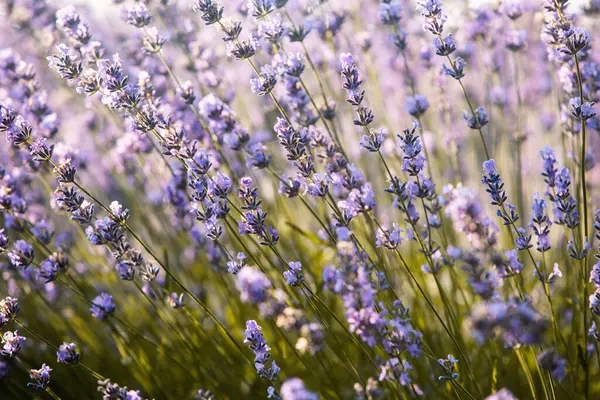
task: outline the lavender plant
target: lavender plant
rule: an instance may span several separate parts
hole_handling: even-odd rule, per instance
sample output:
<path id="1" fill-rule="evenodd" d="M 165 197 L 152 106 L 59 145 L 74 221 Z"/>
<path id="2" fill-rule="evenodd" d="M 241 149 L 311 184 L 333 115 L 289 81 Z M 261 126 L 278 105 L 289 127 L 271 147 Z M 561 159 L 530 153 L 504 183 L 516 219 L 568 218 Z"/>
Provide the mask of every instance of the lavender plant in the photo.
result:
<path id="1" fill-rule="evenodd" d="M 0 399 L 268 399 L 287 400 L 340 399 L 594 399 L 600 397 L 600 261 L 600 193 L 598 177 L 600 60 L 593 41 L 599 34 L 600 3 L 551 0 L 461 2 L 454 0 L 247 0 L 118 0 L 98 2 L 11 0 L 0 5 L 0 172 Z"/>

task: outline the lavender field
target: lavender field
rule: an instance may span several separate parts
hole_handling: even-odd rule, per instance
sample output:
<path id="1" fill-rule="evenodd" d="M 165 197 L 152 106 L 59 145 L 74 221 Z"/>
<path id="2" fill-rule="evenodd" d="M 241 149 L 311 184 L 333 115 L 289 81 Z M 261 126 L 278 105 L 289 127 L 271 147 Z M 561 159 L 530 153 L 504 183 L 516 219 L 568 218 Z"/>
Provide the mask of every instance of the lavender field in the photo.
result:
<path id="1" fill-rule="evenodd" d="M 0 1 L 0 371 L 0 399 L 123 399 L 219 399 L 330 400 L 423 399 L 512 400 L 600 399 L 600 239 L 600 106 L 600 1 L 532 0 L 4 0 Z"/>

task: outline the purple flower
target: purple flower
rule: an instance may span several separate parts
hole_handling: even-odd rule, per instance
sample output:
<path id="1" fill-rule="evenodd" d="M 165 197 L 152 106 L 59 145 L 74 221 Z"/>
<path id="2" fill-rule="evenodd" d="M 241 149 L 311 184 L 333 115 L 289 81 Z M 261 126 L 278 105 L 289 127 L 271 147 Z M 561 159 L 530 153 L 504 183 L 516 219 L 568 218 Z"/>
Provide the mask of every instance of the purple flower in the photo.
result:
<path id="1" fill-rule="evenodd" d="M 45 364 L 43 364 L 40 369 L 32 369 L 29 371 L 30 379 L 34 380 L 26 385 L 29 387 L 33 387 L 40 390 L 46 390 L 49 384 L 50 380 L 50 372 L 52 369 Z"/>
<path id="2" fill-rule="evenodd" d="M 371 109 L 362 105 L 364 98 L 364 90 L 361 89 L 362 82 L 352 54 L 348 53 L 345 53 L 340 56 L 341 68 L 341 75 L 343 79 L 343 87 L 346 91 L 347 95 L 346 101 L 355 107 L 356 117 L 353 121 L 355 125 L 366 127 L 372 123 L 374 119 L 373 113 Z"/>
<path id="3" fill-rule="evenodd" d="M 247 0 L 246 5 L 250 14 L 257 19 L 262 19 L 270 13 L 275 9 L 275 0 Z"/>
<path id="4" fill-rule="evenodd" d="M 572 30 L 571 34 L 567 36 L 559 50 L 563 53 L 569 56 L 574 56 L 585 48 L 590 46 L 592 39 L 588 32 L 584 29 L 576 28 Z"/>
<path id="5" fill-rule="evenodd" d="M 123 9 L 123 16 L 128 24 L 140 28 L 149 25 L 152 19 L 152 15 L 144 3 L 135 3 Z"/>
<path id="6" fill-rule="evenodd" d="M 381 130 L 370 129 L 368 135 L 363 135 L 363 140 L 358 144 L 363 148 L 371 152 L 378 152 L 385 139 L 387 136 L 387 131 L 383 128 L 379 129 Z"/>
<path id="7" fill-rule="evenodd" d="M 382 229 L 379 229 L 376 234 L 376 245 L 379 249 L 382 246 L 389 250 L 395 250 L 402 241 L 401 234 L 402 230 L 397 223 L 393 223 L 393 229 L 390 233 L 386 226 L 382 226 Z"/>
<path id="8" fill-rule="evenodd" d="M 572 109 L 571 113 L 573 117 L 584 122 L 595 116 L 596 112 L 593 107 L 593 103 L 584 102 L 582 105 L 580 97 L 574 97 L 569 100 L 569 104 Z"/>
<path id="9" fill-rule="evenodd" d="M 244 341 L 255 354 L 255 367 L 261 378 L 271 381 L 275 380 L 280 371 L 279 367 L 276 364 L 274 360 L 272 363 L 272 367 L 270 368 L 266 367 L 266 364 L 271 358 L 270 348 L 267 343 L 262 333 L 262 328 L 253 319 L 246 322 L 245 338 Z"/>
<path id="10" fill-rule="evenodd" d="M 556 165 L 557 161 L 553 151 L 547 146 L 539 152 L 539 153 L 542 158 L 542 175 L 547 185 L 545 194 L 547 195 L 551 194 L 552 191 L 555 186 L 555 182 L 557 171 Z"/>
<path id="11" fill-rule="evenodd" d="M 49 67 L 56 70 L 62 78 L 71 81 L 79 77 L 83 71 L 83 66 L 82 62 L 68 46 L 62 43 L 56 47 L 57 53 L 46 58 L 49 62 Z"/>
<path id="12" fill-rule="evenodd" d="M 424 17 L 429 18 L 434 17 L 440 14 L 442 10 L 442 4 L 440 0 L 419 0 L 416 2 L 417 6 L 416 9 L 421 12 Z"/>
<path id="13" fill-rule="evenodd" d="M 211 196 L 215 196 L 221 198 L 226 199 L 231 189 L 231 181 L 229 177 L 225 175 L 218 171 L 216 178 L 209 180 L 209 187 L 208 192 Z"/>
<path id="14" fill-rule="evenodd" d="M 34 259 L 35 255 L 33 247 L 23 240 L 17 240 L 14 244 L 12 249 L 7 254 L 12 264 L 18 267 L 22 268 L 26 268 L 31 265 Z"/>
<path id="15" fill-rule="evenodd" d="M 80 17 L 73 6 L 68 6 L 61 9 L 56 12 L 56 27 L 64 34 L 68 37 L 81 44 L 86 44 L 91 39 L 91 35 L 88 25 L 82 22 Z"/>
<path id="16" fill-rule="evenodd" d="M 533 230 L 538 239 L 537 246 L 537 250 L 543 253 L 543 252 L 548 251 L 551 247 L 548 237 L 552 223 L 549 218 L 547 212 L 547 206 L 545 200 L 539 198 L 539 196 L 536 192 L 533 199 L 531 221 L 528 226 L 533 229 Z"/>
<path id="17" fill-rule="evenodd" d="M 401 19 L 401 9 L 400 4 L 396 1 L 385 1 L 380 3 L 379 12 L 379 17 L 382 24 L 387 25 L 395 25 L 399 23 Z"/>
<path id="18" fill-rule="evenodd" d="M 8 249 L 9 240 L 8 236 L 5 235 L 4 230 L 5 229 L 0 229 L 0 255 L 5 253 Z"/>
<path id="19" fill-rule="evenodd" d="M 59 273 L 63 272 L 66 265 L 58 259 L 54 257 L 50 256 L 41 263 L 39 268 L 37 272 L 37 278 L 44 280 L 45 284 L 53 281 L 57 278 Z"/>
<path id="20" fill-rule="evenodd" d="M 409 114 L 414 117 L 418 118 L 424 114 L 428 110 L 430 106 L 425 96 L 421 94 L 416 94 L 413 96 L 406 96 L 406 108 Z"/>
<path id="21" fill-rule="evenodd" d="M 111 203 L 109 207 L 111 212 L 112 212 L 112 216 L 111 216 L 115 221 L 120 223 L 121 224 L 125 224 L 129 218 L 130 214 L 129 210 L 124 208 L 123 207 L 119 202 L 115 201 L 111 202 Z"/>
<path id="22" fill-rule="evenodd" d="M 195 0 L 192 9 L 195 12 L 200 12 L 202 15 L 202 20 L 208 25 L 210 25 L 218 22 L 222 19 L 223 11 L 223 6 L 214 0 Z"/>
<path id="23" fill-rule="evenodd" d="M 401 360 L 397 357 L 393 357 L 388 360 L 381 366 L 381 370 L 378 378 L 380 382 L 381 381 L 387 380 L 392 382 L 396 382 L 403 386 L 407 387 L 413 382 L 409 375 L 409 372 L 413 369 L 411 364 L 406 360 Z"/>
<path id="24" fill-rule="evenodd" d="M 312 181 L 307 188 L 307 192 L 311 195 L 315 197 L 325 197 L 329 191 L 329 184 L 331 180 L 327 174 L 323 175 L 317 173 L 313 175 Z"/>
<path id="25" fill-rule="evenodd" d="M 439 359 L 438 362 L 442 367 L 445 373 L 444 375 L 439 376 L 439 380 L 443 381 L 448 380 L 455 380 L 458 378 L 458 374 L 456 371 L 456 364 L 458 364 L 458 360 L 453 357 L 452 355 L 448 355 L 447 359 Z"/>
<path id="26" fill-rule="evenodd" d="M 199 389 L 196 394 L 194 398 L 196 400 L 215 400 L 215 396 L 210 390 L 206 389 Z"/>
<path id="27" fill-rule="evenodd" d="M 301 285 L 304 281 L 302 270 L 302 266 L 300 262 L 289 262 L 288 265 L 289 269 L 283 272 L 283 275 L 286 280 L 286 283 L 291 286 L 297 286 Z"/>
<path id="28" fill-rule="evenodd" d="M 506 34 L 505 41 L 505 47 L 509 50 L 515 52 L 522 50 L 526 47 L 527 35 L 527 30 L 511 30 Z"/>
<path id="29" fill-rule="evenodd" d="M 236 260 L 231 260 L 227 262 L 228 270 L 228 272 L 234 275 L 238 275 L 236 274 L 243 268 L 247 266 L 245 262 L 246 256 L 243 252 L 239 252 L 237 255 Z"/>
<path id="30" fill-rule="evenodd" d="M 77 345 L 73 343 L 64 342 L 59 346 L 59 350 L 57 352 L 57 362 L 64 364 L 74 365 L 79 363 L 79 360 L 81 355 L 77 349 Z"/>
<path id="31" fill-rule="evenodd" d="M 0 354 L 7 357 L 12 357 L 17 356 L 22 348 L 22 344 L 26 339 L 25 337 L 19 336 L 17 331 L 12 332 L 10 331 L 5 331 L 2 337 L 2 349 L 0 350 Z"/>
<path id="32" fill-rule="evenodd" d="M 533 308 L 530 303 L 511 301 L 507 303 L 498 301 L 476 305 L 471 314 L 471 320 L 474 331 L 475 339 L 481 343 L 498 335 L 500 335 L 504 341 L 506 346 L 514 346 L 518 344 L 527 344 L 532 345 L 541 343 L 542 337 L 549 325 L 545 319 L 538 313 Z"/>
<path id="33" fill-rule="evenodd" d="M 7 297 L 0 301 L 0 327 L 3 327 L 15 319 L 20 309 L 17 298 Z"/>
<path id="34" fill-rule="evenodd" d="M 256 142 L 246 148 L 248 154 L 246 157 L 246 164 L 247 168 L 254 167 L 258 169 L 263 169 L 269 167 L 271 159 L 271 156 L 266 155 L 265 151 L 267 148 L 261 142 Z"/>
<path id="35" fill-rule="evenodd" d="M 463 118 L 467 121 L 467 125 L 472 129 L 480 129 L 484 126 L 488 124 L 488 117 L 483 108 L 480 107 L 475 110 L 475 114 L 471 114 L 465 111 Z"/>
<path id="36" fill-rule="evenodd" d="M 451 62 L 451 66 L 447 67 L 444 63 L 442 66 L 442 69 L 445 75 L 447 75 L 457 80 L 463 79 L 464 75 L 464 67 L 466 66 L 466 62 L 461 57 L 457 57 L 454 61 Z"/>
<path id="37" fill-rule="evenodd" d="M 549 371 L 553 379 L 558 381 L 562 381 L 566 376 L 566 367 L 567 361 L 559 356 L 555 351 L 544 350 L 537 357 L 539 363 L 542 369 Z"/>
<path id="38" fill-rule="evenodd" d="M 600 316 L 600 288 L 597 288 L 595 292 L 589 296 L 589 307 L 595 315 Z"/>
<path id="39" fill-rule="evenodd" d="M 167 303 L 174 309 L 182 308 L 184 305 L 184 293 L 178 294 L 176 292 L 172 292 L 167 298 Z"/>
<path id="40" fill-rule="evenodd" d="M 280 391 L 280 395 L 282 400 L 318 400 L 320 396 L 306 389 L 304 382 L 298 378 L 290 378 L 285 381 L 281 386 Z"/>
<path id="41" fill-rule="evenodd" d="M 272 289 L 271 283 L 268 277 L 256 268 L 246 266 L 241 268 L 237 275 L 237 285 L 241 298 L 242 302 L 249 302 L 254 304 L 266 301 L 269 295 L 268 291 Z"/>
<path id="42" fill-rule="evenodd" d="M 453 53 L 456 49 L 456 42 L 451 34 L 450 34 L 441 40 L 436 37 L 434 40 L 434 46 L 436 49 L 436 54 L 440 56 L 448 56 Z"/>
<path id="43" fill-rule="evenodd" d="M 257 78 L 253 78 L 250 80 L 251 86 L 251 90 L 258 95 L 261 96 L 271 93 L 277 82 L 277 76 L 275 70 L 269 65 L 265 65 L 261 67 L 260 74 Z"/>
<path id="44" fill-rule="evenodd" d="M 503 1 L 499 10 L 505 15 L 512 20 L 516 20 L 520 18 L 524 12 L 523 5 L 520 1 L 512 0 L 507 1 Z"/>
<path id="45" fill-rule="evenodd" d="M 95 318 L 102 320 L 106 319 L 107 317 L 115 311 L 115 305 L 112 297 L 106 293 L 102 293 L 96 297 L 92 301 L 93 305 L 89 308 L 92 314 Z"/>
<path id="46" fill-rule="evenodd" d="M 127 281 L 133 281 L 135 274 L 135 266 L 133 262 L 129 260 L 120 260 L 115 267 L 119 275 L 120 279 Z"/>

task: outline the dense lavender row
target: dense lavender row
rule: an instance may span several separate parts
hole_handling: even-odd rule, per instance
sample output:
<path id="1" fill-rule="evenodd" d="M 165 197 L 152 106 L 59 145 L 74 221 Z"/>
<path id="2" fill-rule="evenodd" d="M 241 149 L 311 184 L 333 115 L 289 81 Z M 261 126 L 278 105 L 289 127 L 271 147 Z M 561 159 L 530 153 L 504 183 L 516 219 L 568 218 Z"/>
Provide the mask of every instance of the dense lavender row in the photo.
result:
<path id="1" fill-rule="evenodd" d="M 600 97 L 600 56 L 591 41 L 600 34 L 600 1 L 571 4 L 566 0 L 493 0 L 481 2 L 428 0 L 144 0 L 109 0 L 70 5 L 61 1 L 6 0 L 0 13 L 0 132 L 5 135 L 0 158 L 0 399 L 255 399 L 298 400 L 329 399 L 600 399 L 600 239 L 599 118 L 595 104 Z"/>

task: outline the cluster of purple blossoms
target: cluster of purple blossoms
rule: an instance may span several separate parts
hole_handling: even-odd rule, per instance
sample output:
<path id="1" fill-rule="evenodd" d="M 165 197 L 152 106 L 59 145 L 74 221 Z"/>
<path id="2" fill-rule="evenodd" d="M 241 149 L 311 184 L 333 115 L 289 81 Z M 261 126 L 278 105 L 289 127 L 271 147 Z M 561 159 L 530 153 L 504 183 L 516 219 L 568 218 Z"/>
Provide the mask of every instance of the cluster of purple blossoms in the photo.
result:
<path id="1" fill-rule="evenodd" d="M 74 365 L 79 363 L 79 358 L 80 360 L 81 355 L 76 344 L 64 342 L 64 343 L 60 345 L 57 354 L 57 362 L 64 364 Z"/>
<path id="2" fill-rule="evenodd" d="M 250 135 L 247 130 L 242 127 L 238 122 L 230 105 L 225 102 L 211 93 L 201 98 L 197 105 L 200 112 L 208 121 L 208 125 L 212 132 L 233 150 L 239 150 L 243 149 L 250 139 Z"/>
<path id="3" fill-rule="evenodd" d="M 445 212 L 452 222 L 456 231 L 464 233 L 472 246 L 477 250 L 484 250 L 496 245 L 497 241 L 497 234 L 499 229 L 493 221 L 486 215 L 473 190 L 460 185 L 456 187 L 448 186 L 444 188 L 444 195 L 447 196 L 448 200 L 445 206 Z"/>
<path id="4" fill-rule="evenodd" d="M 356 107 L 356 118 L 353 120 L 355 125 L 367 127 L 373 122 L 374 118 L 372 111 L 369 108 L 362 105 L 364 98 L 365 92 L 361 87 L 363 82 L 355 63 L 352 54 L 347 53 L 340 56 L 341 66 L 341 75 L 343 79 L 343 87 L 346 91 L 347 95 L 346 101 L 353 106 Z"/>
<path id="5" fill-rule="evenodd" d="M 271 367 L 267 367 L 267 363 L 271 360 L 271 349 L 268 345 L 263 335 L 261 327 L 253 320 L 248 320 L 246 324 L 245 338 L 244 341 L 254 353 L 255 357 L 254 360 L 256 369 L 260 377 L 269 381 L 269 382 L 273 382 L 279 374 L 280 370 L 274 360 L 271 363 Z"/>
<path id="6" fill-rule="evenodd" d="M 451 355 L 447 355 L 449 356 L 445 359 L 438 359 L 438 363 L 442 368 L 445 373 L 437 378 L 441 381 L 453 381 L 458 378 L 458 374 L 456 371 L 456 365 L 458 364 L 458 360 Z"/>
<path id="7" fill-rule="evenodd" d="M 104 400 L 115 399 L 140 400 L 145 400 L 140 394 L 139 390 L 128 389 L 126 386 L 122 387 L 117 384 L 112 382 L 108 379 L 98 381 L 97 391 L 101 393 Z"/>
<path id="8" fill-rule="evenodd" d="M 549 372 L 552 378 L 560 382 L 566 377 L 567 373 L 567 361 L 559 356 L 556 351 L 550 350 L 545 350 L 538 355 L 537 358 L 541 368 Z"/>
<path id="9" fill-rule="evenodd" d="M 290 378 L 285 381 L 281 386 L 280 391 L 280 395 L 282 400 L 318 400 L 319 396 L 307 389 L 304 383 L 301 379 L 297 378 Z"/>
<path id="10" fill-rule="evenodd" d="M 22 344 L 27 339 L 24 337 L 19 335 L 17 331 L 5 331 L 2 337 L 2 342 L 1 340 L 2 347 L 0 350 L 0 354 L 7 357 L 14 357 L 18 355 L 22 348 Z"/>
<path id="11" fill-rule="evenodd" d="M 20 309 L 17 298 L 7 297 L 0 301 L 0 327 L 3 327 L 13 321 L 16 317 Z"/>
<path id="12" fill-rule="evenodd" d="M 597 94 L 600 87 L 597 78 L 597 73 L 599 66 L 598 61 L 591 57 L 591 46 L 592 38 L 587 30 L 574 26 L 575 20 L 574 16 L 567 11 L 568 1 L 544 1 L 545 23 L 542 29 L 541 39 L 546 46 L 548 60 L 555 65 L 564 91 L 569 99 L 568 104 L 562 104 L 561 122 L 566 131 L 576 134 L 580 133 L 584 125 L 595 130 L 600 129 L 600 123 L 592 104 L 598 100 Z"/>
<path id="13" fill-rule="evenodd" d="M 542 253 L 543 253 L 551 249 L 551 245 L 548 237 L 552 223 L 548 215 L 546 201 L 540 198 L 537 193 L 533 197 L 531 220 L 528 227 L 532 228 L 534 233 L 537 238 L 537 250 Z"/>
<path id="14" fill-rule="evenodd" d="M 471 322 L 475 337 L 479 342 L 483 342 L 488 339 L 494 337 L 501 337 L 506 347 L 513 347 L 519 345 L 533 345 L 541 343 L 544 334 L 549 326 L 548 322 L 534 309 L 530 303 L 521 301 L 511 301 L 507 303 L 500 301 L 478 304 L 471 313 Z"/>
<path id="15" fill-rule="evenodd" d="M 422 334 L 412 327 L 408 309 L 398 300 L 394 301 L 390 309 L 375 298 L 376 294 L 372 276 L 375 275 L 373 267 L 367 259 L 367 255 L 354 246 L 347 234 L 341 233 L 338 237 L 338 256 L 339 264 L 338 268 L 329 267 L 323 270 L 323 279 L 325 287 L 340 296 L 344 303 L 345 313 L 351 332 L 355 333 L 360 339 L 371 347 L 382 345 L 390 359 L 383 363 L 379 380 L 390 380 L 405 386 L 410 386 L 412 380 L 407 376 L 411 368 L 409 361 L 399 359 L 399 355 L 405 353 L 414 358 L 420 357 L 422 343 Z"/>
<path id="16" fill-rule="evenodd" d="M 140 392 L 114 383 L 88 368 L 117 350 L 127 362 L 119 366 L 123 381 L 135 382 L 151 396 L 194 396 L 199 399 L 253 397 L 258 380 L 268 381 L 267 397 L 279 400 L 311 400 L 332 395 L 348 397 L 370 400 L 394 394 L 407 397 L 463 396 L 491 400 L 513 400 L 556 388 L 591 399 L 599 392 L 591 382 L 597 372 L 591 340 L 600 340 L 594 319 L 600 316 L 600 262 L 590 268 L 588 255 L 594 238 L 600 240 L 600 212 L 590 219 L 586 207 L 596 207 L 596 139 L 585 132 L 599 130 L 600 70 L 590 34 L 600 7 L 596 0 L 578 10 L 566 0 L 542 0 L 542 14 L 528 2 L 506 0 L 495 6 L 471 6 L 462 21 L 459 6 L 442 10 L 442 0 L 416 0 L 425 33 L 408 0 L 379 0 L 374 8 L 362 2 L 249 0 L 232 8 L 213 0 L 159 2 L 114 0 L 130 33 L 97 20 L 84 21 L 74 6 L 57 9 L 48 1 L 14 0 L 7 3 L 1 43 L 22 48 L 23 58 L 10 48 L 0 49 L 0 129 L 9 144 L 0 150 L 0 241 L 0 284 L 5 293 L 0 301 L 1 355 L 15 359 L 0 363 L 0 378 L 11 394 L 20 378 L 7 368 L 53 348 L 60 368 L 82 368 L 98 380 L 102 398 L 142 400 Z M 558 156 L 547 146 L 541 152 L 545 195 L 538 195 L 529 160 L 522 164 L 503 150 L 538 148 L 537 139 L 562 149 Z M 481 343 L 499 339 L 506 349 L 494 349 L 494 359 L 504 360 L 524 346 L 522 372 L 504 368 L 498 376 L 479 368 L 491 349 Z M 472 158 L 483 161 L 483 183 L 509 234 L 505 236 L 488 216 L 480 195 L 465 185 L 473 180 Z M 235 321 L 246 320 L 245 342 L 254 353 L 257 378 L 244 372 Z M 479 131 L 486 155 L 474 153 L 453 96 L 462 94 L 470 109 L 462 114 L 468 128 Z M 53 395 L 48 364 L 30 371 L 31 386 Z M 7 329 L 14 322 L 46 344 L 29 354 L 19 333 Z M 569 352 L 562 337 L 582 329 L 589 334 L 579 352 Z M 387 136 L 402 123 L 401 107 L 416 120 L 398 136 L 396 149 Z M 523 382 L 535 360 L 545 376 L 528 389 Z M 359 145 L 383 162 L 372 164 L 348 131 L 352 125 L 363 131 Z M 336 110 L 331 91 L 342 86 L 349 110 Z M 97 330 L 69 323 L 83 316 L 104 321 Z M 486 388 L 497 377 L 510 385 L 486 398 Z M 55 45 L 54 53 L 47 58 L 53 76 L 29 61 L 46 57 Z M 115 316 L 117 302 L 122 314 L 139 316 L 134 325 Z M 543 21 L 541 41 L 527 29 Z M 74 335 L 103 343 L 58 341 Z M 434 54 L 445 59 L 440 72 L 434 65 Z M 505 170 L 501 175 L 484 142 Z M 275 357 L 287 373 L 281 383 Z M 417 44 L 430 33 L 434 46 Z M 516 148 L 506 133 L 517 130 Z M 366 104 L 364 80 L 373 91 Z M 465 79 L 467 61 L 475 79 Z M 394 200 L 379 192 L 383 183 Z M 589 297 L 587 279 L 597 288 Z M 221 379 L 229 373 L 240 385 Z M 107 264 L 119 278 L 105 274 Z M 376 129 L 374 114 L 384 116 Z M 187 383 L 201 380 L 203 390 Z M 512 193 L 520 209 L 508 203 Z M 549 308 L 539 304 L 546 294 Z"/>
<path id="17" fill-rule="evenodd" d="M 94 318 L 102 320 L 106 319 L 107 317 L 115 311 L 116 307 L 112 296 L 106 293 L 102 293 L 96 297 L 92 301 L 93 305 L 89 308 Z"/>
<path id="18" fill-rule="evenodd" d="M 29 383 L 26 386 L 35 388 L 41 390 L 46 390 L 49 384 L 50 380 L 50 372 L 53 370 L 45 364 L 43 364 L 40 369 L 32 369 L 29 371 L 30 379 L 33 381 Z"/>
<path id="19" fill-rule="evenodd" d="M 278 243 L 279 239 L 279 232 L 274 228 L 266 224 L 267 213 L 260 206 L 262 202 L 259 198 L 257 188 L 253 186 L 252 178 L 244 177 L 240 181 L 238 192 L 238 197 L 242 200 L 243 204 L 242 208 L 245 212 L 241 215 L 242 219 L 239 223 L 239 231 L 242 235 L 246 234 L 257 235 L 260 245 L 272 247 Z"/>
<path id="20" fill-rule="evenodd" d="M 482 183 L 487 186 L 486 191 L 490 195 L 492 205 L 498 207 L 497 215 L 503 219 L 503 224 L 509 227 L 510 230 L 514 229 L 516 234 L 515 243 L 518 250 L 527 250 L 533 246 L 530 242 L 532 235 L 527 233 L 522 227 L 516 227 L 515 224 L 520 217 L 515 206 L 507 202 L 508 198 L 505 191 L 504 184 L 497 169 L 495 160 L 491 159 L 483 163 L 483 169 L 484 173 L 482 177 Z"/>
<path id="21" fill-rule="evenodd" d="M 253 304 L 258 308 L 260 315 L 266 318 L 280 315 L 286 306 L 287 296 L 281 289 L 274 289 L 271 281 L 268 276 L 256 268 L 245 265 L 236 273 L 237 283 L 237 288 L 240 293 L 240 298 L 243 303 L 249 303 Z"/>
<path id="22" fill-rule="evenodd" d="M 590 273 L 589 281 L 593 283 L 596 289 L 594 293 L 590 295 L 589 300 L 589 307 L 595 315 L 600 316 L 600 262 L 596 262 L 593 266 Z M 597 210 L 595 215 L 594 228 L 596 231 L 595 239 L 600 239 L 600 210 Z M 595 255 L 596 259 L 600 259 L 600 246 L 599 246 Z M 593 332 L 595 335 L 595 321 L 594 323 L 593 328 Z M 600 338 L 600 334 L 598 337 Z"/>
<path id="23" fill-rule="evenodd" d="M 423 1 L 417 1 L 417 8 L 425 19 L 424 30 L 429 32 L 435 36 L 433 43 L 438 56 L 445 57 L 449 63 L 449 67 L 444 63 L 442 66 L 442 70 L 445 75 L 449 76 L 462 83 L 461 80 L 465 76 L 464 69 L 467 63 L 463 58 L 459 56 L 454 59 L 450 56 L 457 50 L 457 44 L 452 34 L 443 37 L 444 26 L 448 18 L 442 11 L 442 3 L 438 0 L 425 0 Z M 482 127 L 488 124 L 488 117 L 483 107 L 473 108 L 467 97 L 470 110 L 464 112 L 463 116 L 466 121 L 469 128 L 481 131 Z"/>

